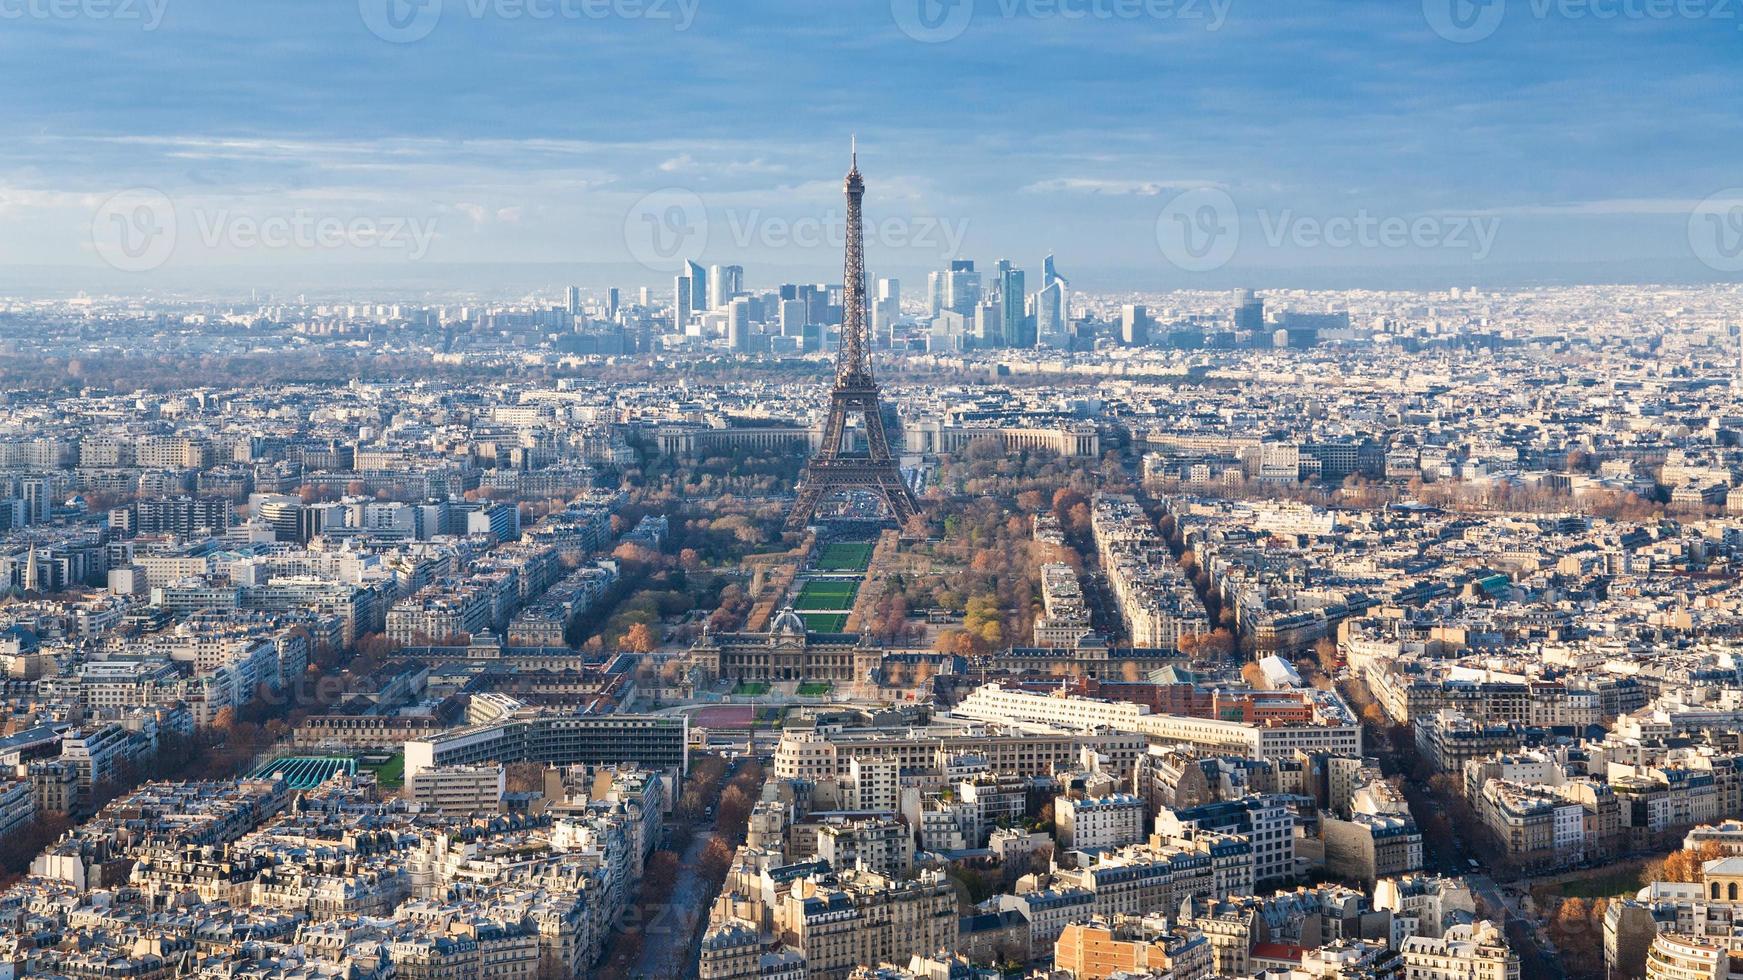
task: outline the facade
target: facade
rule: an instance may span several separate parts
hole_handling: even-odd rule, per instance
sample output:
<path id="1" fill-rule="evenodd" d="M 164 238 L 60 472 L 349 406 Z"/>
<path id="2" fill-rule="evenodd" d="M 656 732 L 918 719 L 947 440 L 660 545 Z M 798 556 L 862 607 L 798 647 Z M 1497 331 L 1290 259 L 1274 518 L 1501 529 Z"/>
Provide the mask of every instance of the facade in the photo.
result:
<path id="1" fill-rule="evenodd" d="M 505 788 L 505 770 L 501 764 L 464 766 L 430 766 L 408 776 L 405 784 L 412 800 L 436 812 L 458 814 L 496 812 L 501 811 Z"/>
<path id="2" fill-rule="evenodd" d="M 1146 809 L 1141 798 L 1126 794 L 1115 794 L 1107 796 L 1079 799 L 1060 797 L 1055 801 L 1054 812 L 1057 839 L 1062 848 L 1089 851 L 1117 848 L 1142 842 L 1147 835 L 1145 824 Z"/>
<path id="3" fill-rule="evenodd" d="M 1400 947 L 1404 963 L 1404 975 L 1412 980 L 1518 980 L 1520 973 L 1519 956 L 1508 948 L 1498 928 L 1491 922 L 1481 921 L 1474 924 L 1453 926 L 1440 938 L 1413 936 L 1405 939 Z"/>
<path id="4" fill-rule="evenodd" d="M 1099 918 L 1086 923 L 1070 925 L 1064 928 L 1054 946 L 1054 968 L 1069 971 L 1076 980 L 1102 980 L 1115 974 L 1160 973 L 1179 980 L 1200 980 L 1213 974 L 1214 964 L 1210 942 L 1196 931 L 1169 931 L 1166 920 L 1116 919 L 1113 925 Z"/>
<path id="5" fill-rule="evenodd" d="M 857 634 L 808 633 L 802 620 L 789 610 L 774 618 L 768 632 L 704 633 L 689 652 L 693 662 L 709 677 L 754 682 L 786 681 L 790 680 L 850 684 L 869 677 L 882 665 L 883 649 L 869 645 Z"/>
<path id="6" fill-rule="evenodd" d="M 406 779 L 430 767 L 530 761 L 564 765 L 580 763 L 601 764 L 631 763 L 648 769 L 687 772 L 688 722 L 683 715 L 569 715 L 524 712 L 488 723 L 459 728 L 405 742 Z"/>

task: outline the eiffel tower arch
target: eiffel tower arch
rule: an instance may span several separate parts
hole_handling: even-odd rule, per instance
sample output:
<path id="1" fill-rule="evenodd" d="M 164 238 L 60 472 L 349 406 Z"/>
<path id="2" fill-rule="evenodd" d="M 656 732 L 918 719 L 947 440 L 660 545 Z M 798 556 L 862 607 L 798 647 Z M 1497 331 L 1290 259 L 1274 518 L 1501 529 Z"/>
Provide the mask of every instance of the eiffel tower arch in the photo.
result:
<path id="1" fill-rule="evenodd" d="M 844 490 L 865 490 L 881 498 L 899 527 L 919 512 L 918 502 L 900 472 L 882 410 L 878 386 L 871 372 L 866 307 L 861 206 L 865 188 L 855 154 L 844 184 L 847 200 L 843 317 L 834 382 L 821 445 L 806 466 L 786 528 L 797 532 L 813 522 L 818 505 L 831 493 Z M 861 419 L 866 448 L 862 451 L 848 447 L 848 419 Z"/>

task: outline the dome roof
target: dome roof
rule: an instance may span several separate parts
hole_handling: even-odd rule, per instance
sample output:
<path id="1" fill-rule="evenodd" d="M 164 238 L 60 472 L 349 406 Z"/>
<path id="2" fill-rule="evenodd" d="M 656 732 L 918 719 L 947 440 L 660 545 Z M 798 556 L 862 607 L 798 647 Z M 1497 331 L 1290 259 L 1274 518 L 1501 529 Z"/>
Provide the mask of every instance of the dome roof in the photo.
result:
<path id="1" fill-rule="evenodd" d="M 774 619 L 770 631 L 778 635 L 789 636 L 803 636 L 806 632 L 805 623 L 791 607 L 784 607 Z"/>

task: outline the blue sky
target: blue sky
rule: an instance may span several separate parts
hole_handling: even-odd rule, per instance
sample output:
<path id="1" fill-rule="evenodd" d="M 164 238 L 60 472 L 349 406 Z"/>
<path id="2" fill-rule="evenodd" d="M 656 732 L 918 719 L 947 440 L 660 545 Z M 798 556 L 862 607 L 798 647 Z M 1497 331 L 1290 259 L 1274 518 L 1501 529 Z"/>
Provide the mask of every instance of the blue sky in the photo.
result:
<path id="1" fill-rule="evenodd" d="M 1034 271 L 1049 248 L 1081 284 L 1100 288 L 1731 280 L 1733 197 L 1743 198 L 1743 123 L 1735 109 L 1743 58 L 1743 2 L 1728 0 L 1487 0 L 1491 7 L 1450 10 L 1470 0 L 1064 0 L 955 0 L 927 36 L 916 0 L 448 0 L 385 22 L 383 0 L 0 0 L 0 84 L 9 95 L 0 123 L 0 288 L 47 279 L 141 285 L 313 281 L 341 270 L 350 282 L 449 279 L 479 288 L 558 275 L 591 285 L 662 283 L 674 261 L 645 237 L 665 232 L 704 261 L 742 262 L 752 284 L 837 275 L 840 184 L 849 133 L 858 133 L 877 233 L 868 247 L 873 271 L 914 278 L 957 252 L 984 262 L 1009 255 Z M 147 190 L 173 207 L 174 248 L 148 269 L 115 275 L 101 242 L 113 194 Z M 1170 252 L 1167 228 L 1179 194 L 1197 191 L 1239 226 L 1238 241 L 1208 269 Z M 1336 228 L 1390 221 L 1426 229 L 1405 243 L 1338 239 Z M 258 241 L 275 219 L 283 227 L 344 224 L 338 238 Z M 1704 252 L 1694 231 L 1710 216 L 1721 250 Z M 411 25 L 390 41 L 369 26 Z"/>

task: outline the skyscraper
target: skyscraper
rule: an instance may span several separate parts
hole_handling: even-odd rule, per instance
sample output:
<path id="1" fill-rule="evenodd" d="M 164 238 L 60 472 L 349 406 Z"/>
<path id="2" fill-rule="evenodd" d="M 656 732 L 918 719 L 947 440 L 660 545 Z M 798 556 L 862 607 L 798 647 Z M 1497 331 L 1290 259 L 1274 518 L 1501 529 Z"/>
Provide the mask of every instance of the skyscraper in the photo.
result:
<path id="1" fill-rule="evenodd" d="M 1264 307 L 1262 299 L 1250 290 L 1242 289 L 1235 292 L 1234 324 L 1237 331 L 1249 331 L 1261 334 L 1265 329 Z"/>
<path id="2" fill-rule="evenodd" d="M 566 301 L 565 306 L 567 314 L 571 316 L 577 315 L 581 313 L 581 306 L 580 291 L 578 287 L 572 285 L 566 288 Z"/>
<path id="3" fill-rule="evenodd" d="M 1043 291 L 1058 286 L 1057 299 L 1054 308 L 1058 329 L 1061 334 L 1068 332 L 1071 315 L 1069 300 L 1070 281 L 1057 271 L 1054 254 L 1050 251 L 1043 259 L 1042 284 Z M 1038 338 L 1040 343 L 1048 343 L 1044 338 Z M 1038 334 L 1043 332 L 1038 329 Z"/>
<path id="4" fill-rule="evenodd" d="M 1069 347 L 1069 336 L 1065 314 L 1065 279 L 1056 277 L 1034 295 L 1034 313 L 1036 324 L 1036 342 L 1038 346 L 1060 348 Z"/>
<path id="5" fill-rule="evenodd" d="M 1033 325 L 1026 315 L 1025 306 L 1025 274 L 1008 260 L 999 260 L 999 284 L 1000 331 L 1004 346 L 1020 348 L 1031 348 L 1036 346 Z"/>
<path id="6" fill-rule="evenodd" d="M 787 298 L 779 301 L 779 321 L 781 335 L 787 337 L 803 337 L 804 328 L 808 320 L 806 302 L 796 298 Z"/>
<path id="7" fill-rule="evenodd" d="M 1140 305 L 1128 304 L 1122 307 L 1121 320 L 1121 343 L 1127 346 L 1145 346 L 1148 342 L 1149 321 L 1146 306 Z"/>
<path id="8" fill-rule="evenodd" d="M 981 299 L 981 281 L 972 260 L 952 260 L 945 275 L 942 308 L 952 310 L 967 316 L 972 316 Z"/>
<path id="9" fill-rule="evenodd" d="M 688 306 L 692 312 L 700 312 L 708 309 L 708 293 L 707 288 L 708 282 L 707 271 L 695 261 L 687 260 L 683 274 L 690 282 L 690 298 Z"/>
<path id="10" fill-rule="evenodd" d="M 613 286 L 608 288 L 606 314 L 607 320 L 615 320 L 620 306 L 620 293 L 618 287 Z M 574 301 L 578 312 L 579 295 L 577 290 Z"/>
<path id="11" fill-rule="evenodd" d="M 736 294 L 743 291 L 743 267 L 736 265 L 717 265 L 710 266 L 707 283 L 707 306 L 709 310 L 718 310 L 724 308 Z"/>
<path id="12" fill-rule="evenodd" d="M 693 291 L 691 278 L 686 275 L 675 276 L 674 295 L 674 318 L 673 327 L 675 333 L 682 333 L 693 312 L 692 301 Z"/>
<path id="13" fill-rule="evenodd" d="M 736 351 L 748 350 L 751 330 L 750 298 L 741 296 L 731 300 L 728 306 L 727 327 L 727 340 L 729 349 Z"/>
<path id="14" fill-rule="evenodd" d="M 900 317 L 900 281 L 893 278 L 882 278 L 877 281 L 876 296 L 871 307 L 873 342 L 886 346 L 893 346 L 894 342 L 893 331 L 895 323 Z"/>
<path id="15" fill-rule="evenodd" d="M 995 301 L 989 299 L 976 305 L 974 309 L 973 330 L 975 345 L 980 348 L 997 348 L 1006 346 L 1005 339 L 1002 333 L 1002 315 L 1000 307 Z"/>
<path id="16" fill-rule="evenodd" d="M 1069 285 L 1068 280 L 1057 272 L 1054 254 L 1050 251 L 1043 260 L 1043 273 L 1042 284 L 1044 288 L 1057 282 Z"/>

